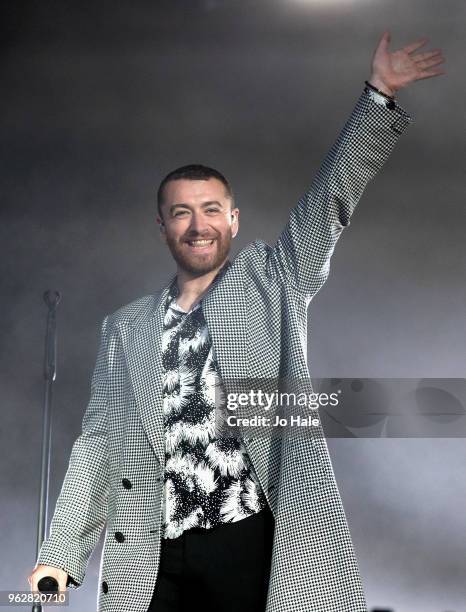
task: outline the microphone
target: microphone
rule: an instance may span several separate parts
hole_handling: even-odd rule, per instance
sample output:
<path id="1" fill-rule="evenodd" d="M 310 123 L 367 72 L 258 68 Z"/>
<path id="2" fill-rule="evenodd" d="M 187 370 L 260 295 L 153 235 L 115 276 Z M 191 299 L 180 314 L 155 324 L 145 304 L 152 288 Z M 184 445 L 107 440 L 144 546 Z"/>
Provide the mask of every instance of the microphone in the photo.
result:
<path id="1" fill-rule="evenodd" d="M 54 577 L 48 576 L 44 576 L 38 581 L 37 586 L 39 591 L 43 593 L 53 593 L 58 592 L 59 588 L 58 581 Z"/>

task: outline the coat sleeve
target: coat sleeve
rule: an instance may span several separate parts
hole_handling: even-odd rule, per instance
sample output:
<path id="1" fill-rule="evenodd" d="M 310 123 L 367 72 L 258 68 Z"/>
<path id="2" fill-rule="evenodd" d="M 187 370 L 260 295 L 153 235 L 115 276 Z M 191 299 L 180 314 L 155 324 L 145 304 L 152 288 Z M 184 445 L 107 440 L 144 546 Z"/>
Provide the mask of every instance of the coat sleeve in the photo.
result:
<path id="1" fill-rule="evenodd" d="M 384 104 L 377 103 L 370 93 L 364 89 L 343 129 L 328 153 L 310 187 L 291 211 L 287 224 L 273 247 L 269 249 L 266 265 L 268 276 L 291 285 L 311 299 L 319 290 L 329 275 L 331 258 L 337 241 L 344 229 L 350 225 L 350 218 L 366 186 L 386 162 L 396 142 L 413 118 L 396 102 L 391 109 Z"/>
<path id="2" fill-rule="evenodd" d="M 107 404 L 107 362 L 108 342 L 107 333 L 108 315 L 102 324 L 99 350 L 92 378 L 90 399 L 82 421 L 82 432 L 73 444 L 69 464 L 55 508 L 51 522 L 48 537 L 42 544 L 36 563 L 50 565 L 64 570 L 69 574 L 68 585 L 72 588 L 79 588 L 83 582 L 89 558 L 98 541 L 107 518 L 108 490 Z"/>

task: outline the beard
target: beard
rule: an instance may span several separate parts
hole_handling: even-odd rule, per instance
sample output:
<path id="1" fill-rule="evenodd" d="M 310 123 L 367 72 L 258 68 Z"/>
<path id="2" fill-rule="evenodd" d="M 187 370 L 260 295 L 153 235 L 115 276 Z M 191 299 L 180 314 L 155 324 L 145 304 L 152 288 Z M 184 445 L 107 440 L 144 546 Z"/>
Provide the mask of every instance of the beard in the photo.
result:
<path id="1" fill-rule="evenodd" d="M 231 230 L 229 229 L 225 235 L 218 234 L 217 236 L 190 236 L 177 240 L 167 235 L 167 244 L 174 259 L 182 270 L 194 276 L 200 276 L 219 268 L 225 260 L 230 252 L 232 239 Z M 211 249 L 205 253 L 200 252 L 196 253 L 190 250 L 187 240 L 206 239 L 214 238 L 214 242 Z"/>

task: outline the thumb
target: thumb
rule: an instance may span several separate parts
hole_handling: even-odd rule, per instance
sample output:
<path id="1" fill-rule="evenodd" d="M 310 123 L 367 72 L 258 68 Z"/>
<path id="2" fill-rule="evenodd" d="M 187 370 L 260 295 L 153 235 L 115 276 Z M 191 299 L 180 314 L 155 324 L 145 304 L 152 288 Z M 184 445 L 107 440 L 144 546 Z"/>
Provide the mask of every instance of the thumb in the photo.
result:
<path id="1" fill-rule="evenodd" d="M 390 31 L 386 30 L 383 34 L 380 40 L 381 45 L 386 49 L 387 49 L 391 41 L 391 36 Z"/>

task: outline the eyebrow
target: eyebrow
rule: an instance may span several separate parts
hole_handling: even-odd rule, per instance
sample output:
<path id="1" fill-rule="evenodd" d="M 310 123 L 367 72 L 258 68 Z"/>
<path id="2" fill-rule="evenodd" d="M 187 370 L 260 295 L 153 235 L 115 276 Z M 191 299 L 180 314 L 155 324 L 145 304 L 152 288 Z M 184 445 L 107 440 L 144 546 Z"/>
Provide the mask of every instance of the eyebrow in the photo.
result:
<path id="1" fill-rule="evenodd" d="M 190 205 L 185 203 L 175 203 L 177 204 L 172 204 L 169 209 L 170 214 L 176 207 L 190 208 Z M 202 207 L 206 207 L 213 204 L 219 205 L 223 209 L 223 205 L 218 201 L 206 201 L 201 204 Z"/>

